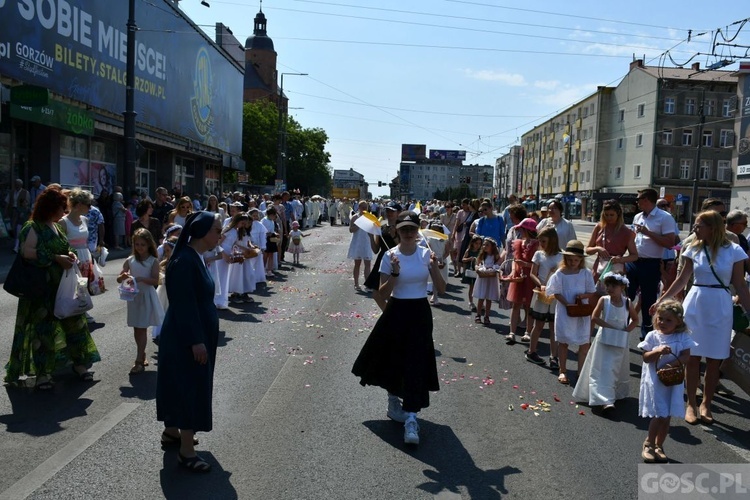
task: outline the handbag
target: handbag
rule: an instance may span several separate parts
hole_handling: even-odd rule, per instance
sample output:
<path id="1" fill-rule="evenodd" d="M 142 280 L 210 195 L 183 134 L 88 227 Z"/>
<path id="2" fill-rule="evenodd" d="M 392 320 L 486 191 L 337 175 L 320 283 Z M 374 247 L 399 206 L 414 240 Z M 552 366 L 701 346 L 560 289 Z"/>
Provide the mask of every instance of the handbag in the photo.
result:
<path id="1" fill-rule="evenodd" d="M 625 327 L 627 327 L 628 321 L 630 317 L 630 312 L 629 307 L 630 299 L 628 298 L 625 302 L 625 306 L 627 313 L 626 321 L 622 331 L 602 327 L 600 330 L 598 335 L 600 343 L 615 347 L 627 347 L 628 337 Z M 611 308 L 611 300 L 606 300 L 605 317 L 606 318 Z"/>
<path id="2" fill-rule="evenodd" d="M 571 317 L 580 317 L 591 316 L 596 305 L 588 298 L 582 298 L 581 296 L 577 296 L 575 304 L 568 304 L 566 307 L 567 314 Z"/>
<path id="3" fill-rule="evenodd" d="M 464 272 L 464 276 L 468 278 L 477 278 L 477 272 L 473 269 L 469 269 L 467 268 Z"/>
<path id="4" fill-rule="evenodd" d="M 747 330 L 750 325 L 750 321 L 741 305 L 733 302 L 733 320 L 732 329 L 737 332 Z M 715 271 L 711 262 L 710 255 L 706 247 L 704 245 L 704 250 L 711 270 L 717 280 L 724 289 L 731 295 L 731 290 L 724 284 Z"/>
<path id="5" fill-rule="evenodd" d="M 678 364 L 677 366 L 667 365 L 657 370 L 657 376 L 664 386 L 674 386 L 683 383 L 685 375 L 684 365 L 674 353 L 668 353 L 671 355 L 677 360 Z"/>
<path id="6" fill-rule="evenodd" d="M 8 274 L 4 283 L 3 288 L 9 293 L 17 297 L 32 300 L 39 299 L 45 296 L 48 292 L 48 269 L 37 266 L 22 257 L 19 252 L 16 257 Z"/>
<path id="7" fill-rule="evenodd" d="M 55 299 L 54 309 L 53 314 L 59 319 L 63 319 L 80 315 L 93 308 L 93 303 L 88 290 L 88 279 L 82 275 L 78 266 L 74 265 L 64 273 L 60 281 Z"/>

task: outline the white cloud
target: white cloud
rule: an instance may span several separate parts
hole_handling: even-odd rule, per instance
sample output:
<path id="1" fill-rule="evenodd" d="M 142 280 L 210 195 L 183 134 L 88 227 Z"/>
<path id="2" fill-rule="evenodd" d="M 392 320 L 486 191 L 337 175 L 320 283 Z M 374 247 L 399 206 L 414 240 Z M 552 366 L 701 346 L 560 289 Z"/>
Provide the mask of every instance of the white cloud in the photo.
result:
<path id="1" fill-rule="evenodd" d="M 556 80 L 548 80 L 546 81 L 542 80 L 534 81 L 533 86 L 540 89 L 547 90 L 553 90 L 560 85 L 560 81 Z"/>
<path id="2" fill-rule="evenodd" d="M 478 80 L 487 81 L 498 82 L 515 87 L 519 87 L 527 85 L 527 83 L 523 75 L 516 73 L 510 73 L 501 71 L 485 70 L 473 70 L 467 69 L 463 71 L 467 77 Z"/>

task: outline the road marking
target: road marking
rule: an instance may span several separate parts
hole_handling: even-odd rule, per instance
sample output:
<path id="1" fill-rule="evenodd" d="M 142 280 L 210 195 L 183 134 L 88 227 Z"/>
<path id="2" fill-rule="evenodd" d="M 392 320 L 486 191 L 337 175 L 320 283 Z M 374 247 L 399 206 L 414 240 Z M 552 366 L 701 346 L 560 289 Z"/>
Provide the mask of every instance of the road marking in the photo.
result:
<path id="1" fill-rule="evenodd" d="M 99 421 L 37 467 L 6 490 L 0 494 L 0 500 L 20 500 L 25 499 L 55 475 L 64 467 L 93 444 L 127 416 L 141 404 L 137 403 L 122 403 Z"/>

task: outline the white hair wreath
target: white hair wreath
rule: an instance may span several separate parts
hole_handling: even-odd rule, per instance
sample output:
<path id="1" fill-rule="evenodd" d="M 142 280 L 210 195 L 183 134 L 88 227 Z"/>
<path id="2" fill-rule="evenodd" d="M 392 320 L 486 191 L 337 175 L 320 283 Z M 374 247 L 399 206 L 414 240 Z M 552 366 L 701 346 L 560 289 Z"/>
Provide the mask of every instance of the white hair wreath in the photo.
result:
<path id="1" fill-rule="evenodd" d="M 602 282 L 608 278 L 612 278 L 622 283 L 626 286 L 629 286 L 629 281 L 626 276 L 622 275 L 623 274 L 615 273 L 610 271 L 610 272 L 605 273 L 602 278 Z"/>

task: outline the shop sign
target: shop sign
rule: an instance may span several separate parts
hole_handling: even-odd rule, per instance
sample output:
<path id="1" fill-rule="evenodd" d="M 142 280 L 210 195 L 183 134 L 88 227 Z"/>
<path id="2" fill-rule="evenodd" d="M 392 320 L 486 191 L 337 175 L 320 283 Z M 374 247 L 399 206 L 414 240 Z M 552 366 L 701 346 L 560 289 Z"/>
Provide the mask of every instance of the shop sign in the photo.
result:
<path id="1" fill-rule="evenodd" d="M 11 117 L 23 120 L 41 124 L 71 132 L 77 134 L 90 136 L 94 136 L 94 118 L 92 113 L 82 108 L 71 106 L 65 103 L 52 100 L 48 105 L 40 106 L 23 106 L 11 103 L 10 111 Z"/>

